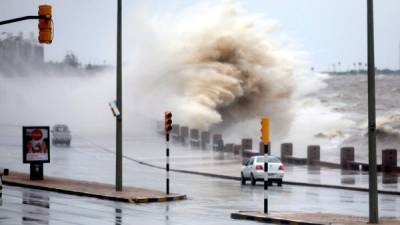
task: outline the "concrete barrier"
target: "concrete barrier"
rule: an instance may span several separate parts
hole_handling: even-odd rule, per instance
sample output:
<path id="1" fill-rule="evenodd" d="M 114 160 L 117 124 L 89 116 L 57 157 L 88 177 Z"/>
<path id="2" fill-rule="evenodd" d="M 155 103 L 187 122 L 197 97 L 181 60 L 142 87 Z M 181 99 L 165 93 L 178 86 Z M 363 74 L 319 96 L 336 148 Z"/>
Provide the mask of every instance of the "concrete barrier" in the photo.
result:
<path id="1" fill-rule="evenodd" d="M 242 138 L 241 144 L 242 142 L 242 147 L 244 150 L 249 149 L 253 149 L 252 143 L 252 139 L 248 138 L 244 138 L 243 140 Z"/>
<path id="2" fill-rule="evenodd" d="M 247 152 L 252 151 L 252 139 L 246 138 L 245 138 L 241 140 L 242 152 L 242 158 L 247 158 L 250 157 L 246 154 L 244 153 Z"/>
<path id="3" fill-rule="evenodd" d="M 223 152 L 224 147 L 224 143 L 223 139 L 217 139 L 216 147 L 215 152 L 216 150 L 216 157 L 214 153 L 214 159 L 223 160 L 224 158 L 224 150 Z"/>
<path id="4" fill-rule="evenodd" d="M 172 142 L 177 143 L 180 141 L 180 126 L 178 124 L 174 124 L 172 125 L 171 138 Z"/>
<path id="5" fill-rule="evenodd" d="M 200 133 L 198 129 L 190 129 L 190 146 L 195 148 L 199 148 L 200 146 Z"/>
<path id="6" fill-rule="evenodd" d="M 181 142 L 183 145 L 187 145 L 188 144 L 189 134 L 189 127 L 185 126 L 182 126 L 180 130 L 180 134 Z"/>
<path id="7" fill-rule="evenodd" d="M 382 171 L 385 172 L 389 173 L 393 172 L 397 172 L 397 150 L 395 149 L 384 149 L 386 150 L 382 150 Z"/>
<path id="8" fill-rule="evenodd" d="M 242 146 L 240 145 L 234 145 L 234 155 L 242 155 L 241 150 L 242 152 Z"/>
<path id="9" fill-rule="evenodd" d="M 233 153 L 234 148 L 234 144 L 232 143 L 228 143 L 224 145 L 224 150 L 222 151 L 229 153 Z"/>
<path id="10" fill-rule="evenodd" d="M 222 140 L 222 134 L 213 134 L 212 139 L 213 146 L 212 146 L 214 151 L 218 151 L 219 147 L 219 140 Z"/>
<path id="11" fill-rule="evenodd" d="M 201 135 L 201 148 L 204 150 L 208 150 L 210 145 L 210 132 L 206 131 L 202 131 L 200 137 Z"/>
<path id="12" fill-rule="evenodd" d="M 350 162 L 354 162 L 355 158 L 355 151 L 354 147 L 342 147 L 340 150 L 340 166 L 342 169 L 346 169 L 348 170 L 352 169 L 352 166 L 348 163 Z"/>
<path id="13" fill-rule="evenodd" d="M 287 162 L 287 157 L 289 156 L 293 156 L 293 144 L 291 143 L 282 143 L 281 146 L 281 158 L 282 162 Z"/>
<path id="14" fill-rule="evenodd" d="M 309 145 L 307 148 L 307 164 L 310 165 L 318 165 L 318 163 L 320 160 L 320 146 L 318 145 Z"/>

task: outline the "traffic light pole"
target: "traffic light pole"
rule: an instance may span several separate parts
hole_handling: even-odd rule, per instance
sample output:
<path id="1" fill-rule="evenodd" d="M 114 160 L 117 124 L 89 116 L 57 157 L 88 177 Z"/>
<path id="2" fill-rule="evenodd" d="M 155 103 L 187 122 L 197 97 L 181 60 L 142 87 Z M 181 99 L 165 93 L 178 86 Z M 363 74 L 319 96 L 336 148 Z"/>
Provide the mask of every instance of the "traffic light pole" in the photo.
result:
<path id="1" fill-rule="evenodd" d="M 269 118 L 267 117 L 262 117 L 261 120 L 261 140 L 264 146 L 264 213 L 268 215 L 268 188 L 269 184 L 268 173 L 268 156 L 270 152 L 270 148 L 269 129 Z"/>
<path id="2" fill-rule="evenodd" d="M 268 214 L 268 188 L 269 184 L 268 175 L 268 156 L 270 143 L 266 143 L 268 144 L 264 144 L 264 180 L 264 213 L 267 214 Z"/>
<path id="3" fill-rule="evenodd" d="M 116 117 L 116 191 L 122 191 L 122 133 L 122 116 L 123 112 L 122 107 L 122 14 L 122 0 L 118 0 L 117 13 L 117 66 L 116 70 L 117 82 L 116 80 L 117 86 L 116 94 L 117 96 L 117 106 L 120 112 L 120 115 Z"/>
<path id="4" fill-rule="evenodd" d="M 2 21 L 0 21 L 0 25 L 2 25 L 18 22 L 26 20 L 39 19 L 47 19 L 47 17 L 43 16 L 24 16 L 26 17 L 21 17 L 8 20 Z"/>
<path id="5" fill-rule="evenodd" d="M 170 170 L 169 165 L 169 154 L 170 156 L 169 148 L 169 141 L 170 137 L 169 132 L 166 132 L 166 194 L 168 195 L 170 194 L 169 171 Z"/>
<path id="6" fill-rule="evenodd" d="M 368 122 L 369 130 L 368 128 L 369 144 L 369 223 L 379 223 L 378 212 L 378 204 L 377 181 L 376 151 L 376 114 L 375 103 L 375 73 L 374 50 L 374 33 L 373 10 L 373 0 L 367 0 L 367 13 L 368 35 Z"/>

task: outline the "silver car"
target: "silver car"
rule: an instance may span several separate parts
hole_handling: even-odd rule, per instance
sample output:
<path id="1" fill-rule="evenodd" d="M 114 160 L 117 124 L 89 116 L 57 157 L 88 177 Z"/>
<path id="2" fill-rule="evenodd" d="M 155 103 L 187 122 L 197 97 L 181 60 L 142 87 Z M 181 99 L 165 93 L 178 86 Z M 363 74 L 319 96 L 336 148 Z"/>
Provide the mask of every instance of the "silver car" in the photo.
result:
<path id="1" fill-rule="evenodd" d="M 265 176 L 264 167 L 264 158 L 266 157 L 259 155 L 261 156 L 252 156 L 249 160 L 245 161 L 243 166 L 241 170 L 241 182 L 244 186 L 247 180 L 250 180 L 252 185 L 256 185 L 256 181 L 263 181 Z M 284 166 L 279 158 L 275 156 L 268 156 L 268 182 L 270 186 L 275 181 L 280 187 L 282 184 L 282 180 L 284 176 Z"/>
<path id="2" fill-rule="evenodd" d="M 53 145 L 64 144 L 68 146 L 70 146 L 72 137 L 71 138 L 71 133 L 67 125 L 61 124 L 56 124 L 58 125 L 54 125 L 51 131 L 53 135 L 52 140 Z"/>

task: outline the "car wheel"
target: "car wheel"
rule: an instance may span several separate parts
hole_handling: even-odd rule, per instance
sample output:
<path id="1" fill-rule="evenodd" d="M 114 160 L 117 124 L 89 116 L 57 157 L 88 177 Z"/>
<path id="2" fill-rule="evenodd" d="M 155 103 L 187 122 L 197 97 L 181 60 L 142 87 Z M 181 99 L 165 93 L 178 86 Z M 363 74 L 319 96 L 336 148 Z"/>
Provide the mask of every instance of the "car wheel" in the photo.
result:
<path id="1" fill-rule="evenodd" d="M 241 175 L 241 184 L 244 185 L 246 184 L 246 180 L 242 172 Z"/>
<path id="2" fill-rule="evenodd" d="M 269 179 L 268 182 L 268 186 L 272 186 L 273 185 L 273 181 Z"/>
<path id="3" fill-rule="evenodd" d="M 256 181 L 252 173 L 251 175 L 251 185 L 253 185 L 253 187 L 256 183 Z"/>
<path id="4" fill-rule="evenodd" d="M 282 179 L 278 180 L 278 184 L 277 182 L 278 186 L 282 186 Z"/>

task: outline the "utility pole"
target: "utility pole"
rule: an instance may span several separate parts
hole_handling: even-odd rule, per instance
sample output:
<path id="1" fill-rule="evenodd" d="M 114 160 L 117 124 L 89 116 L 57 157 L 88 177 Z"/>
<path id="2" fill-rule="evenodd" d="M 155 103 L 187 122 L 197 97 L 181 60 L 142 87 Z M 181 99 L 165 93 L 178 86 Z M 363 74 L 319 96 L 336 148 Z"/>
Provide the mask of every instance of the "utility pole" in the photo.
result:
<path id="1" fill-rule="evenodd" d="M 368 48 L 368 124 L 369 128 L 368 132 L 369 140 L 369 202 L 369 223 L 379 223 L 378 212 L 378 204 L 377 181 L 376 151 L 376 120 L 375 97 L 375 73 L 374 50 L 374 33 L 373 10 L 373 0 L 367 0 L 367 6 Z"/>
<path id="2" fill-rule="evenodd" d="M 118 0 L 117 11 L 117 52 L 116 73 L 117 81 L 116 79 L 117 87 L 116 91 L 117 99 L 117 107 L 120 111 L 120 115 L 116 117 L 116 191 L 122 191 L 122 133 L 122 47 L 122 14 L 122 0 Z"/>

